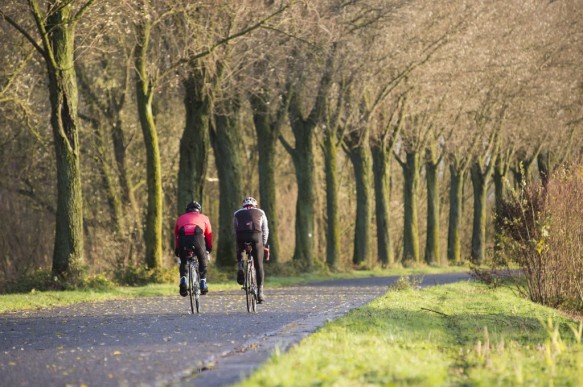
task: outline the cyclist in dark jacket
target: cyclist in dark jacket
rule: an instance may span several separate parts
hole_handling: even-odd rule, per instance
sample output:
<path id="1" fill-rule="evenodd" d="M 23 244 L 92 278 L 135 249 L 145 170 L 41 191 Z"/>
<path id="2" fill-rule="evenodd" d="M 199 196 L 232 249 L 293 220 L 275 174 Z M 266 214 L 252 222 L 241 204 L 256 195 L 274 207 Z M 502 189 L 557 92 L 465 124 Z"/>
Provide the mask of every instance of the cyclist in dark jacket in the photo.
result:
<path id="1" fill-rule="evenodd" d="M 212 251 L 212 228 L 208 217 L 201 213 L 202 207 L 197 201 L 192 201 L 186 207 L 185 213 L 177 218 L 174 231 L 175 239 L 175 255 L 180 258 L 180 295 L 184 297 L 188 294 L 187 289 L 186 273 L 187 255 L 189 250 L 194 251 L 199 263 L 200 283 L 201 293 L 205 295 L 208 291 L 206 280 L 207 255 Z"/>
<path id="2" fill-rule="evenodd" d="M 252 242 L 252 251 L 254 258 L 254 264 L 256 271 L 257 284 L 259 289 L 258 296 L 258 301 L 262 303 L 265 299 L 263 290 L 264 270 L 263 271 L 264 248 L 267 244 L 269 233 L 267 218 L 264 211 L 257 207 L 257 202 L 253 197 L 248 197 L 243 200 L 242 207 L 234 213 L 234 225 L 237 247 L 237 259 L 238 263 L 237 282 L 242 286 L 244 282 L 243 262 L 244 252 L 244 242 Z"/>

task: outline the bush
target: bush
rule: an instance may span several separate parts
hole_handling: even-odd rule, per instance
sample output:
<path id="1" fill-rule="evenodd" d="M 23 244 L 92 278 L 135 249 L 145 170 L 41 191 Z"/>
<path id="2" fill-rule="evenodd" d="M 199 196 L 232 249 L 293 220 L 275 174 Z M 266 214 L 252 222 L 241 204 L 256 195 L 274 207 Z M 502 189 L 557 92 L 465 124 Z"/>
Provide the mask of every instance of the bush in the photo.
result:
<path id="1" fill-rule="evenodd" d="M 563 170 L 551 177 L 546 189 L 533 185 L 526 185 L 522 190 L 505 201 L 498 216 L 499 244 L 502 253 L 493 261 L 496 267 L 508 267 L 513 263 L 517 264 L 524 277 L 524 281 L 514 281 L 517 288 L 532 300 L 545 305 L 583 311 L 583 179 L 578 174 Z"/>
<path id="2" fill-rule="evenodd" d="M 70 278 L 55 276 L 50 269 L 39 268 L 32 272 L 28 273 L 24 273 L 19 276 L 16 281 L 8 283 L 5 289 L 7 293 L 27 293 L 33 291 L 60 291 L 65 290 L 88 289 L 102 290 L 111 288 L 116 285 L 103 274 L 87 276 L 83 270 Z"/>
<path id="3" fill-rule="evenodd" d="M 173 278 L 175 281 L 178 274 L 176 267 L 168 268 L 149 269 L 148 267 L 142 265 L 138 266 L 129 264 L 131 265 L 117 268 L 114 273 L 114 278 L 115 282 L 121 285 L 136 286 L 141 286 L 153 283 L 165 283 L 172 282 Z"/>

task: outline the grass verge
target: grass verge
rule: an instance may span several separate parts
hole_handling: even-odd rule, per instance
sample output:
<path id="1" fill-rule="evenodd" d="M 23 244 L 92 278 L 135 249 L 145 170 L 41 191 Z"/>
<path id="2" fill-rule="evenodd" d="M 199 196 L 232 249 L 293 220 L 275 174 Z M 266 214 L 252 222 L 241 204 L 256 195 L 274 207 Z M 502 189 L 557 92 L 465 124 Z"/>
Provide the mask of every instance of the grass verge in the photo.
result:
<path id="1" fill-rule="evenodd" d="M 246 386 L 301 386 L 310 385 L 341 386 L 384 385 L 453 385 L 457 386 L 524 385 L 583 385 L 583 349 L 581 343 L 582 325 L 561 315 L 555 310 L 535 304 L 518 297 L 508 289 L 500 288 L 493 290 L 481 284 L 464 282 L 419 290 L 402 282 L 384 296 L 336 321 L 330 322 L 284 354 L 276 351 L 270 360 L 241 385 Z"/>
<path id="2" fill-rule="evenodd" d="M 119 287 L 64 291 L 32 291 L 28 293 L 21 293 L 0 295 L 0 313 L 23 310 L 60 306 L 65 306 L 85 302 L 95 302 L 118 299 L 123 299 L 139 297 L 174 296 L 178 294 L 178 284 L 154 284 L 137 287 Z M 347 278 L 411 274 L 433 273 L 455 271 L 468 271 L 463 267 L 448 267 L 424 268 L 419 268 L 380 270 L 360 270 L 347 273 L 316 273 L 287 277 L 268 276 L 266 280 L 266 286 L 271 287 L 289 286 L 308 282 Z M 235 290 L 241 288 L 233 280 L 229 281 L 225 280 L 214 282 L 210 276 L 209 282 L 210 290 L 215 291 Z"/>

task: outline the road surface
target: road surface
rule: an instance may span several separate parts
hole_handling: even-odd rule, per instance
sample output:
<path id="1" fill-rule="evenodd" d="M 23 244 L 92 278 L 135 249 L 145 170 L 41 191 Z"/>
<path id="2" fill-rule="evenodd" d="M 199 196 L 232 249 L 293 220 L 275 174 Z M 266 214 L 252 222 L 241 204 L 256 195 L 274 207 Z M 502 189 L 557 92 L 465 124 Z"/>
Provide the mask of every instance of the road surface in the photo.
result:
<path id="1" fill-rule="evenodd" d="M 223 386 L 235 383 L 265 361 L 276 347 L 285 350 L 328 321 L 337 318 L 385 293 L 389 285 L 399 278 L 395 276 L 329 281 L 276 289 L 266 288 L 267 302 L 258 306 L 258 314 L 249 314 L 246 309 L 243 291 L 211 292 L 202 298 L 202 314 L 190 316 L 188 298 L 177 297 L 160 297 L 92 303 L 33 311 L 0 314 L 0 387 L 23 386 L 181 386 Z M 443 284 L 468 279 L 467 273 L 424 275 L 423 285 Z"/>

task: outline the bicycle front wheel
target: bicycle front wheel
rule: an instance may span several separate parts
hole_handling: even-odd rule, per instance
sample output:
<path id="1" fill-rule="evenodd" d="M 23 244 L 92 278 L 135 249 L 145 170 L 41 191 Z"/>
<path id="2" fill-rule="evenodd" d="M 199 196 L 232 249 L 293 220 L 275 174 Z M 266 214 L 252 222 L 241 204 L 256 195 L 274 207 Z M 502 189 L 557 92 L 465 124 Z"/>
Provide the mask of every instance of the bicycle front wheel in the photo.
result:
<path id="1" fill-rule="evenodd" d="M 254 300 L 253 295 L 253 283 L 252 276 L 253 268 L 248 261 L 246 267 L 245 272 L 245 296 L 247 299 L 247 312 L 252 313 L 250 312 L 255 312 L 255 307 L 253 301 Z"/>
<path id="2" fill-rule="evenodd" d="M 199 274 L 198 269 L 194 269 L 196 270 L 193 270 L 195 274 L 195 278 L 193 282 L 194 288 L 195 300 L 195 304 L 196 314 L 200 313 L 200 296 L 201 292 L 200 291 L 199 278 L 200 278 Z"/>
<path id="3" fill-rule="evenodd" d="M 256 305 L 257 301 L 256 294 L 256 289 L 255 274 L 253 265 L 247 264 L 245 287 L 246 292 L 247 310 L 249 313 L 256 312 Z"/>

